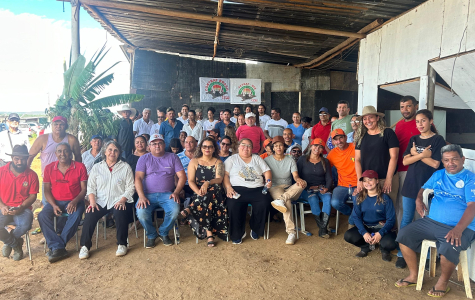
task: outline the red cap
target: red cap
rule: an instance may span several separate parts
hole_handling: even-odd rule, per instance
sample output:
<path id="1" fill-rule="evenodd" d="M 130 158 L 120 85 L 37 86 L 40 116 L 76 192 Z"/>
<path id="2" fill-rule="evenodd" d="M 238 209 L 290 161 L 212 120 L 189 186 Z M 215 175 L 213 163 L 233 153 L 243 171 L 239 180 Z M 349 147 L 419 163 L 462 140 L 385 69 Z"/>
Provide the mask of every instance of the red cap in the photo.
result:
<path id="1" fill-rule="evenodd" d="M 58 121 L 60 121 L 66 124 L 68 124 L 67 119 L 65 117 L 61 116 L 55 116 L 52 121 L 52 123 Z"/>
<path id="2" fill-rule="evenodd" d="M 364 176 L 365 177 L 370 178 L 379 179 L 377 172 L 372 170 L 368 170 L 364 171 L 360 179 L 359 180 L 359 181 L 363 181 Z"/>
<path id="3" fill-rule="evenodd" d="M 263 143 L 264 150 L 271 142 L 272 144 L 272 139 L 266 139 Z"/>
<path id="4" fill-rule="evenodd" d="M 340 128 L 333 130 L 331 133 L 331 137 L 332 139 L 336 137 L 337 136 L 345 136 L 345 132 L 341 129 Z"/>
<path id="5" fill-rule="evenodd" d="M 325 145 L 322 139 L 318 138 L 315 138 L 311 143 L 311 145 L 322 145 L 320 146 L 325 147 Z"/>

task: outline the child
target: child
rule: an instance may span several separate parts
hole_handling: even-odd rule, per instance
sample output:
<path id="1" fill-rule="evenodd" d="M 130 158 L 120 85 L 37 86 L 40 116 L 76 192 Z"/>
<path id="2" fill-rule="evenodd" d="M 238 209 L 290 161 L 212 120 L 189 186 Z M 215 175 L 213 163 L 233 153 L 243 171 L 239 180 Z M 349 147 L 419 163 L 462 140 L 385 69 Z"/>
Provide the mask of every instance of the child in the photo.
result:
<path id="1" fill-rule="evenodd" d="M 272 143 L 272 139 L 267 139 L 263 142 L 263 146 L 265 150 L 265 152 L 259 156 L 262 157 L 260 158 L 264 159 L 269 156 L 272 156 L 273 154 Z"/>
<path id="2" fill-rule="evenodd" d="M 371 250 L 369 246 L 379 243 L 383 261 L 391 261 L 391 251 L 397 248 L 396 235 L 392 230 L 396 220 L 394 207 L 392 201 L 388 195 L 382 193 L 378 178 L 377 172 L 370 170 L 366 170 L 359 180 L 363 182 L 364 189 L 358 195 L 356 203 L 353 209 L 352 216 L 356 226 L 348 230 L 344 236 L 345 241 L 361 248 L 360 252 L 355 255 L 358 257 L 366 257 Z"/>

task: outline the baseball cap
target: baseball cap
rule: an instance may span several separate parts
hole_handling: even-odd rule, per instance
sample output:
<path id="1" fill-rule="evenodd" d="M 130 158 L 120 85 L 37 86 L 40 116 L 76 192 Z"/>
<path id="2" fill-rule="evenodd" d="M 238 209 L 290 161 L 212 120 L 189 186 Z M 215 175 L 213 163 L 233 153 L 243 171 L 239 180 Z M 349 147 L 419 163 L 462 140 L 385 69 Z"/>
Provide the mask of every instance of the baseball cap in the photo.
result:
<path id="1" fill-rule="evenodd" d="M 256 115 L 254 113 L 250 112 L 248 113 L 246 113 L 245 117 L 246 119 L 250 117 L 256 117 Z"/>
<path id="2" fill-rule="evenodd" d="M 371 178 L 379 179 L 377 172 L 372 170 L 367 170 L 363 172 L 361 178 L 360 177 L 359 181 L 363 181 L 364 177 Z"/>
<path id="3" fill-rule="evenodd" d="M 294 145 L 290 146 L 289 152 L 292 152 L 293 149 L 297 148 L 301 150 L 302 150 L 302 148 L 300 144 L 296 143 Z"/>
<path id="4" fill-rule="evenodd" d="M 272 139 L 266 139 L 263 143 L 264 150 L 271 142 L 272 144 Z"/>
<path id="5" fill-rule="evenodd" d="M 91 137 L 91 141 L 94 139 L 98 139 L 103 140 L 102 136 L 100 135 L 94 135 Z"/>
<path id="6" fill-rule="evenodd" d="M 10 115 L 9 113 L 8 120 L 16 119 L 15 118 L 19 120 L 20 120 L 20 118 L 18 114 L 16 113 L 11 113 Z"/>
<path id="7" fill-rule="evenodd" d="M 160 134 L 153 134 L 150 138 L 149 143 L 150 143 L 156 140 L 160 140 L 164 141 L 164 139 L 162 135 Z"/>
<path id="8" fill-rule="evenodd" d="M 61 116 L 55 116 L 52 121 L 52 123 L 57 122 L 55 121 L 60 121 L 66 124 L 68 124 L 67 119 L 65 117 Z"/>
<path id="9" fill-rule="evenodd" d="M 281 136 L 276 136 L 272 139 L 272 143 L 275 144 L 275 143 L 280 142 L 284 144 L 285 146 L 285 141 L 283 137 Z"/>
<path id="10" fill-rule="evenodd" d="M 316 138 L 312 141 L 311 145 L 322 145 L 320 146 L 325 147 L 325 145 L 322 139 L 318 138 Z"/>
<path id="11" fill-rule="evenodd" d="M 339 128 L 334 130 L 331 132 L 331 136 L 333 140 L 336 136 L 345 136 L 345 132 L 341 129 Z"/>
<path id="12" fill-rule="evenodd" d="M 324 111 L 325 112 L 328 114 L 329 114 L 329 110 L 325 107 L 323 107 L 318 111 L 320 112 Z"/>

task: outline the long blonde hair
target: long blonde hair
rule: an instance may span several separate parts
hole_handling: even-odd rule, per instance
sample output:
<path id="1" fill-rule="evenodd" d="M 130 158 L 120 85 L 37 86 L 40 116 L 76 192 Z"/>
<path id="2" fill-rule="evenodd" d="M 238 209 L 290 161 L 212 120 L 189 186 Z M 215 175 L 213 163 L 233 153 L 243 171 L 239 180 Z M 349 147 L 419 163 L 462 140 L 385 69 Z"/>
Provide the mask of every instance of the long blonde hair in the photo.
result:
<path id="1" fill-rule="evenodd" d="M 356 146 L 360 146 L 362 140 L 364 136 L 367 132 L 368 131 L 365 125 L 361 124 L 358 128 L 354 135 L 354 142 Z M 377 122 L 378 129 L 380 130 L 380 134 L 379 132 L 380 137 L 384 137 L 384 131 L 386 127 L 385 121 L 383 117 L 376 115 L 380 118 Z M 362 115 L 361 119 L 361 123 L 363 123 L 363 116 Z"/>
<path id="2" fill-rule="evenodd" d="M 234 127 L 229 125 L 227 126 L 226 126 L 224 131 L 226 136 L 229 136 L 231 139 L 231 144 L 232 142 L 231 149 L 233 154 L 236 154 L 238 151 L 238 140 L 236 135 L 236 131 Z"/>
<path id="3" fill-rule="evenodd" d="M 376 186 L 377 198 L 375 205 L 378 204 L 384 204 L 383 194 L 382 189 L 379 183 L 379 179 L 378 182 Z M 368 195 L 368 191 L 364 186 L 362 190 L 358 195 L 357 198 L 357 205 L 361 204 L 367 197 Z"/>

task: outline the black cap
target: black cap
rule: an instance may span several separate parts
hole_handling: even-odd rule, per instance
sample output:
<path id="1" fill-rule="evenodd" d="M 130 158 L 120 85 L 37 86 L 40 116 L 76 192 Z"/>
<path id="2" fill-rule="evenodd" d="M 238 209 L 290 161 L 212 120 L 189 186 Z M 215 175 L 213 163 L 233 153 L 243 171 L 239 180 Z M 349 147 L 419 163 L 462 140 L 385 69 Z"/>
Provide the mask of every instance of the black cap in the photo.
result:
<path id="1" fill-rule="evenodd" d="M 10 120 L 15 118 L 19 120 L 20 120 L 20 118 L 18 114 L 16 113 L 11 113 L 10 115 L 9 113 L 8 119 Z"/>

